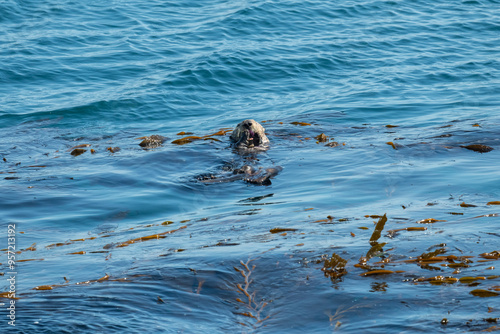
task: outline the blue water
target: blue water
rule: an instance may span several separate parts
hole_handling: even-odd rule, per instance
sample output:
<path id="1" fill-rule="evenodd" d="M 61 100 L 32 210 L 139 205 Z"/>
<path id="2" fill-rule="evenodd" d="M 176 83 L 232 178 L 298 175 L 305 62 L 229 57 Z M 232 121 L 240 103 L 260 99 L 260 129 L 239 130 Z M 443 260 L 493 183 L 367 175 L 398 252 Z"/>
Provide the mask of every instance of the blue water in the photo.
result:
<path id="1" fill-rule="evenodd" d="M 272 1 L 33 1 L 7 0 L 0 3 L 0 235 L 0 248 L 8 248 L 8 225 L 15 225 L 16 264 L 9 269 L 6 249 L 1 256 L 0 290 L 9 292 L 11 271 L 16 271 L 16 327 L 9 325 L 6 306 L 1 306 L 0 329 L 23 333 L 197 333 L 204 332 L 253 333 L 372 333 L 467 332 L 484 330 L 498 325 L 485 319 L 500 318 L 500 297 L 479 297 L 470 292 L 480 289 L 494 293 L 500 289 L 500 268 L 495 260 L 486 261 L 479 254 L 500 250 L 498 228 L 500 207 L 486 204 L 499 200 L 500 1 Z M 230 147 L 228 135 L 181 145 L 172 144 L 182 131 L 205 137 L 250 117 L 262 123 L 271 142 L 269 150 L 253 155 L 256 167 L 284 167 L 268 187 L 238 181 L 207 185 L 196 180 L 199 175 L 224 175 L 224 168 L 241 166 L 248 161 Z M 385 214 L 389 217 L 378 243 L 386 243 L 364 267 L 354 266 L 371 250 L 370 239 L 378 219 L 364 216 Z M 471 256 L 424 265 L 406 261 L 442 247 L 445 255 Z M 321 269 L 334 252 L 347 261 L 346 274 L 331 279 Z M 137 138 L 157 134 L 168 138 L 161 147 L 143 150 Z M 442 284 L 418 280 L 435 276 L 482 279 Z M 257 304 L 250 304 L 242 288 L 248 259 L 249 292 Z M 480 154 L 461 147 L 478 143 L 494 149 Z M 402 271 L 387 275 L 359 276 L 370 269 Z M 338 147 L 327 147 L 314 138 L 324 132 Z M 426 231 L 387 231 L 406 227 L 426 227 Z M 70 155 L 73 147 L 85 144 L 86 153 Z M 442 220 L 431 224 L 416 223 L 427 218 Z M 270 234 L 272 228 L 296 229 Z M 51 290 L 33 290 L 46 285 Z"/>

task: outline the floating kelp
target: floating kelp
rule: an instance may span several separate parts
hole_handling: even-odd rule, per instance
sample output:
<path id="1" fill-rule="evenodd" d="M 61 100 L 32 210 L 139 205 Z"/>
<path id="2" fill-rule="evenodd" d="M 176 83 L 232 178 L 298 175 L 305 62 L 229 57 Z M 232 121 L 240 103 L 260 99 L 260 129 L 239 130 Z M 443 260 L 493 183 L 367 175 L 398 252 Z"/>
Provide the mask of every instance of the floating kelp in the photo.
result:
<path id="1" fill-rule="evenodd" d="M 231 129 L 222 129 L 212 134 L 203 136 L 189 136 L 174 140 L 172 143 L 178 145 L 182 145 L 190 143 L 197 140 L 218 140 L 210 137 L 217 136 L 223 136 L 227 133 L 233 130 Z"/>
<path id="2" fill-rule="evenodd" d="M 485 153 L 489 152 L 493 150 L 493 148 L 485 145 L 479 144 L 470 144 L 472 145 L 460 146 L 460 147 L 477 152 L 481 153 Z"/>
<path id="3" fill-rule="evenodd" d="M 74 156 L 77 156 L 82 154 L 86 152 L 87 150 L 85 149 L 77 148 L 72 151 L 71 152 L 70 154 Z"/>
<path id="4" fill-rule="evenodd" d="M 410 263 L 414 262 L 420 265 L 424 264 L 435 263 L 443 262 L 454 263 L 460 262 L 466 265 L 473 261 L 469 260 L 474 256 L 458 256 L 454 255 L 442 256 L 438 256 L 443 251 L 438 249 L 438 252 L 424 253 L 420 256 L 414 259 L 406 260 L 402 262 Z"/>
<path id="5" fill-rule="evenodd" d="M 427 218 L 429 219 L 424 219 L 416 222 L 416 223 L 425 224 L 430 224 L 438 222 L 446 222 L 446 220 L 440 220 L 432 218 Z"/>
<path id="6" fill-rule="evenodd" d="M 392 148 L 396 150 L 397 148 L 395 143 L 391 142 L 386 142 L 386 144 L 392 146 Z"/>
<path id="7" fill-rule="evenodd" d="M 108 147 L 106 150 L 112 153 L 115 153 L 121 150 L 119 147 Z"/>
<path id="8" fill-rule="evenodd" d="M 291 231 L 292 232 L 297 231 L 297 229 L 293 228 L 274 228 L 270 230 L 270 233 L 274 234 L 279 233 Z"/>
<path id="9" fill-rule="evenodd" d="M 113 244 L 108 244 L 103 247 L 104 249 L 108 249 L 114 247 L 124 247 L 128 246 L 137 242 L 141 242 L 151 240 L 156 240 L 160 239 L 165 238 L 167 234 L 170 234 L 186 228 L 188 226 L 182 226 L 178 228 L 177 229 L 160 233 L 146 236 L 133 239 L 122 242 L 115 245 Z"/>
<path id="10" fill-rule="evenodd" d="M 498 260 L 500 257 L 500 251 L 491 251 L 493 252 L 479 254 L 479 256 L 484 258 L 487 259 L 491 259 Z"/>
<path id="11" fill-rule="evenodd" d="M 383 250 L 383 248 L 386 244 L 387 243 L 369 242 L 373 245 L 367 253 L 365 257 L 361 257 L 360 259 L 360 263 L 362 264 L 366 264 L 370 259 L 380 254 Z"/>
<path id="12" fill-rule="evenodd" d="M 172 221 L 165 221 L 160 224 L 162 225 L 169 225 L 175 223 Z"/>
<path id="13" fill-rule="evenodd" d="M 392 274 L 397 272 L 390 270 L 378 269 L 380 270 L 374 270 L 359 274 L 361 275 L 359 276 L 366 276 L 381 275 Z M 399 272 L 401 272 L 400 270 Z"/>
<path id="14" fill-rule="evenodd" d="M 500 201 L 490 201 L 492 202 L 488 202 L 487 205 L 500 205 Z"/>
<path id="15" fill-rule="evenodd" d="M 331 147 L 336 147 L 340 145 L 338 142 L 333 141 L 328 143 L 324 146 Z"/>
<path id="16" fill-rule="evenodd" d="M 324 272 L 325 276 L 329 277 L 332 279 L 337 279 L 346 274 L 347 274 L 347 272 L 345 268 L 348 261 L 344 259 L 337 254 L 333 253 L 330 259 L 325 259 L 323 267 L 321 270 Z"/>
<path id="17" fill-rule="evenodd" d="M 329 140 L 328 136 L 327 136 L 323 133 L 321 133 L 321 134 L 315 137 L 315 139 L 319 142 L 317 143 L 322 142 L 327 142 Z"/>
<path id="18" fill-rule="evenodd" d="M 31 246 L 21 251 L 34 251 L 38 250 L 36 248 L 36 243 L 33 243 Z"/>
<path id="19" fill-rule="evenodd" d="M 391 125 L 389 124 L 384 127 L 391 128 L 400 127 L 396 125 Z"/>
<path id="20" fill-rule="evenodd" d="M 476 205 L 470 204 L 466 204 L 465 202 L 461 202 L 463 203 L 459 204 L 460 207 L 477 207 Z"/>
<path id="21" fill-rule="evenodd" d="M 109 280 L 110 276 L 111 275 L 105 274 L 106 275 L 102 277 L 98 279 L 97 278 L 97 282 L 106 281 L 104 280 Z"/>
<path id="22" fill-rule="evenodd" d="M 376 215 L 366 215 L 363 217 L 368 218 L 379 219 L 385 216 L 384 214 L 384 216 Z"/>
<path id="23" fill-rule="evenodd" d="M 302 122 L 298 122 L 294 121 L 296 122 L 292 122 L 289 124 L 296 125 L 305 126 L 309 126 L 312 124 L 310 123 Z"/>
<path id="24" fill-rule="evenodd" d="M 92 145 L 88 144 L 80 144 L 82 145 L 78 145 L 68 149 L 67 152 L 77 149 L 86 147 L 90 147 Z"/>
<path id="25" fill-rule="evenodd" d="M 98 237 L 88 237 L 90 238 L 73 239 L 67 242 L 55 243 L 45 246 L 48 249 L 55 247 L 59 247 L 67 245 L 70 245 L 74 243 L 75 242 L 90 240 L 93 240 L 97 238 Z"/>
<path id="26" fill-rule="evenodd" d="M 370 245 L 374 243 L 380 238 L 382 230 L 384 229 L 385 223 L 387 222 L 387 218 L 385 213 L 379 220 L 376 225 L 373 233 L 369 241 L 370 241 Z"/>
<path id="27" fill-rule="evenodd" d="M 469 293 L 475 296 L 482 297 L 496 297 L 500 295 L 500 293 L 499 293 L 492 291 L 481 289 L 477 289 L 473 290 Z"/>
<path id="28" fill-rule="evenodd" d="M 204 138 L 197 136 L 188 136 L 186 137 L 185 137 L 172 141 L 172 144 L 180 145 L 184 145 L 185 144 L 190 143 L 196 140 L 200 140 Z"/>
<path id="29" fill-rule="evenodd" d="M 432 252 L 426 253 L 421 254 L 419 258 L 420 260 L 424 260 L 432 258 L 438 255 L 446 253 L 446 249 L 444 248 L 438 248 L 438 249 Z"/>
<path id="30" fill-rule="evenodd" d="M 432 284 L 453 284 L 459 282 L 459 279 L 454 277 L 448 276 L 447 277 L 440 275 L 435 276 L 426 278 L 423 277 L 415 279 L 414 280 L 415 283 L 422 282 L 428 282 Z"/>
<path id="31" fill-rule="evenodd" d="M 220 142 L 222 141 L 216 138 L 208 137 L 202 139 L 205 140 L 210 140 Z"/>
<path id="32" fill-rule="evenodd" d="M 469 265 L 465 263 L 448 263 L 446 264 L 441 264 L 441 266 L 445 266 L 451 268 L 465 268 L 469 267 Z"/>
<path id="33" fill-rule="evenodd" d="M 5 291 L 7 292 L 1 292 L 0 294 L 0 298 L 13 299 L 18 300 L 19 298 L 15 296 L 15 292 Z"/>
<path id="34" fill-rule="evenodd" d="M 407 228 L 403 228 L 391 230 L 388 231 L 388 236 L 392 238 L 393 237 L 398 233 L 396 232 L 405 231 L 424 231 L 428 229 L 425 227 L 405 227 Z"/>
<path id="35" fill-rule="evenodd" d="M 494 213 L 492 214 L 488 214 L 472 217 L 475 218 L 490 217 L 498 217 L 499 215 L 498 213 Z"/>
<path id="36" fill-rule="evenodd" d="M 469 284 L 479 280 L 486 280 L 486 277 L 481 276 L 479 277 L 473 277 L 467 276 L 465 277 L 459 278 L 458 280 L 460 283 Z"/>
<path id="37" fill-rule="evenodd" d="M 53 288 L 53 286 L 47 285 L 40 285 L 42 286 L 38 286 L 34 288 L 32 289 L 34 290 L 52 290 Z"/>
<path id="38" fill-rule="evenodd" d="M 64 277 L 65 283 L 66 284 L 39 285 L 31 289 L 33 290 L 37 290 L 41 291 L 48 290 L 52 290 L 55 288 L 71 286 L 81 286 L 88 285 L 94 283 L 101 283 L 106 281 L 121 282 L 130 282 L 132 278 L 137 277 L 141 277 L 145 275 L 135 275 L 128 277 L 130 278 L 123 277 L 125 278 L 114 278 L 113 280 L 109 274 L 105 274 L 102 278 L 95 279 L 84 281 L 73 283 L 74 284 L 69 283 L 69 280 Z"/>

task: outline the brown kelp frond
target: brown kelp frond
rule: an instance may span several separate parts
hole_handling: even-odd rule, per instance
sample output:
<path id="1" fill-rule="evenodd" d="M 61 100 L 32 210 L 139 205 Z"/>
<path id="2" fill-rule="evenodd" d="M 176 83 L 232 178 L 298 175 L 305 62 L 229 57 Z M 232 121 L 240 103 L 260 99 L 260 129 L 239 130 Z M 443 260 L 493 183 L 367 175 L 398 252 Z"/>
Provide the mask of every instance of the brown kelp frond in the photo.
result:
<path id="1" fill-rule="evenodd" d="M 265 307 L 268 306 L 269 302 L 263 299 L 259 301 L 256 296 L 258 291 L 250 291 L 250 287 L 254 280 L 250 278 L 256 267 L 256 265 L 250 266 L 251 262 L 255 261 L 255 259 L 248 259 L 246 262 L 240 261 L 241 267 L 234 267 L 235 271 L 239 272 L 243 278 L 243 283 L 236 283 L 237 292 L 245 296 L 241 298 L 236 298 L 236 301 L 244 305 L 246 312 L 240 312 L 234 313 L 253 319 L 252 324 L 255 329 L 263 323 L 266 320 L 271 316 L 269 315 L 264 317 L 262 314 Z"/>
<path id="2" fill-rule="evenodd" d="M 346 274 L 347 274 L 347 272 L 345 268 L 347 264 L 347 260 L 344 259 L 337 254 L 333 253 L 330 259 L 325 259 L 324 264 L 322 271 L 324 272 L 325 276 L 329 277 L 333 280 L 339 279 L 341 277 Z"/>

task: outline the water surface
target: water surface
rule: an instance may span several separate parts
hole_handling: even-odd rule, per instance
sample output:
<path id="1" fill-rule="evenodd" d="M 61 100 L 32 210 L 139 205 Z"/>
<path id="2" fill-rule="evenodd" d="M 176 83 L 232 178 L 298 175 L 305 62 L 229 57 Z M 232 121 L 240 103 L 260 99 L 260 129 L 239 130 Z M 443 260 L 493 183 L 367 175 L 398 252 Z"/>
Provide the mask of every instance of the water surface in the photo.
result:
<path id="1" fill-rule="evenodd" d="M 0 187 L 1 248 L 7 247 L 7 225 L 16 224 L 16 280 L 16 330 L 20 333 L 206 332 L 367 333 L 472 332 L 496 326 L 500 297 L 479 297 L 473 290 L 499 291 L 498 264 L 479 255 L 499 250 L 498 206 L 486 204 L 499 198 L 500 14 L 499 1 L 178 1 L 44 2 L 7 0 L 0 5 Z M 263 123 L 271 143 L 269 151 L 243 157 L 230 147 L 229 134 L 182 145 L 173 144 L 182 130 L 201 137 L 232 127 L 247 117 Z M 206 185 L 197 180 L 198 175 L 220 175 L 225 169 L 239 167 L 247 162 L 259 167 L 281 166 L 284 170 L 265 187 L 239 181 Z M 144 150 L 137 138 L 154 134 L 169 138 L 161 147 Z M 333 253 L 346 260 L 345 270 L 322 271 Z M 369 243 L 381 215 L 388 217 L 377 243 Z M 2 291 L 9 291 L 7 255 L 2 257 Z M 431 263 L 409 261 L 435 251 L 442 259 Z M 475 143 L 494 148 L 483 154 L 462 148 Z M 331 148 L 314 138 L 322 133 L 340 145 Z M 393 274 L 360 276 L 371 269 L 392 270 Z M 70 155 L 73 147 L 84 144 L 87 151 L 79 156 Z M 359 265 L 361 257 L 371 257 L 363 267 Z M 427 229 L 389 232 L 410 227 Z M 10 328 L 4 316 L 1 328 Z M 435 223 L 419 222 L 432 217 Z"/>

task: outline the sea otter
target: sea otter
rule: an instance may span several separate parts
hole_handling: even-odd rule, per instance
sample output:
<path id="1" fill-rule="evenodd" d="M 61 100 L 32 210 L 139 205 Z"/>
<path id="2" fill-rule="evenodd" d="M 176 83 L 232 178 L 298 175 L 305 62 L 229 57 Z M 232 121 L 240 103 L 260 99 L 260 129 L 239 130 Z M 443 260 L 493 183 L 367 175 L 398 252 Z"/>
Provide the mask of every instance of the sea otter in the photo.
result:
<path id="1" fill-rule="evenodd" d="M 282 167 L 278 166 L 267 168 L 260 167 L 256 169 L 248 165 L 244 165 L 243 167 L 235 169 L 227 176 L 220 177 L 216 177 L 212 175 L 206 176 L 202 179 L 198 179 L 203 183 L 208 184 L 219 183 L 223 183 L 230 182 L 238 180 L 242 180 L 246 182 L 258 185 L 270 185 L 271 183 L 270 179 L 275 176 L 282 171 Z"/>
<path id="2" fill-rule="evenodd" d="M 269 140 L 265 134 L 265 130 L 261 124 L 252 119 L 246 119 L 238 124 L 232 133 L 230 137 L 233 142 L 235 147 L 239 149 L 248 149 L 252 148 L 257 149 L 266 149 L 269 143 Z"/>
<path id="3" fill-rule="evenodd" d="M 251 119 L 247 119 L 239 123 L 233 131 L 230 137 L 238 153 L 246 156 L 246 160 L 254 161 L 258 161 L 252 153 L 268 149 L 269 140 L 265 134 L 265 130 L 262 125 L 256 121 Z M 255 168 L 249 165 L 245 165 L 240 168 L 231 169 L 231 174 L 227 173 L 224 176 L 216 177 L 212 175 L 197 179 L 206 184 L 221 183 L 229 182 L 237 180 L 243 180 L 246 182 L 259 185 L 271 185 L 270 179 L 279 173 L 283 168 L 279 166 L 266 168 L 260 167 Z"/>

